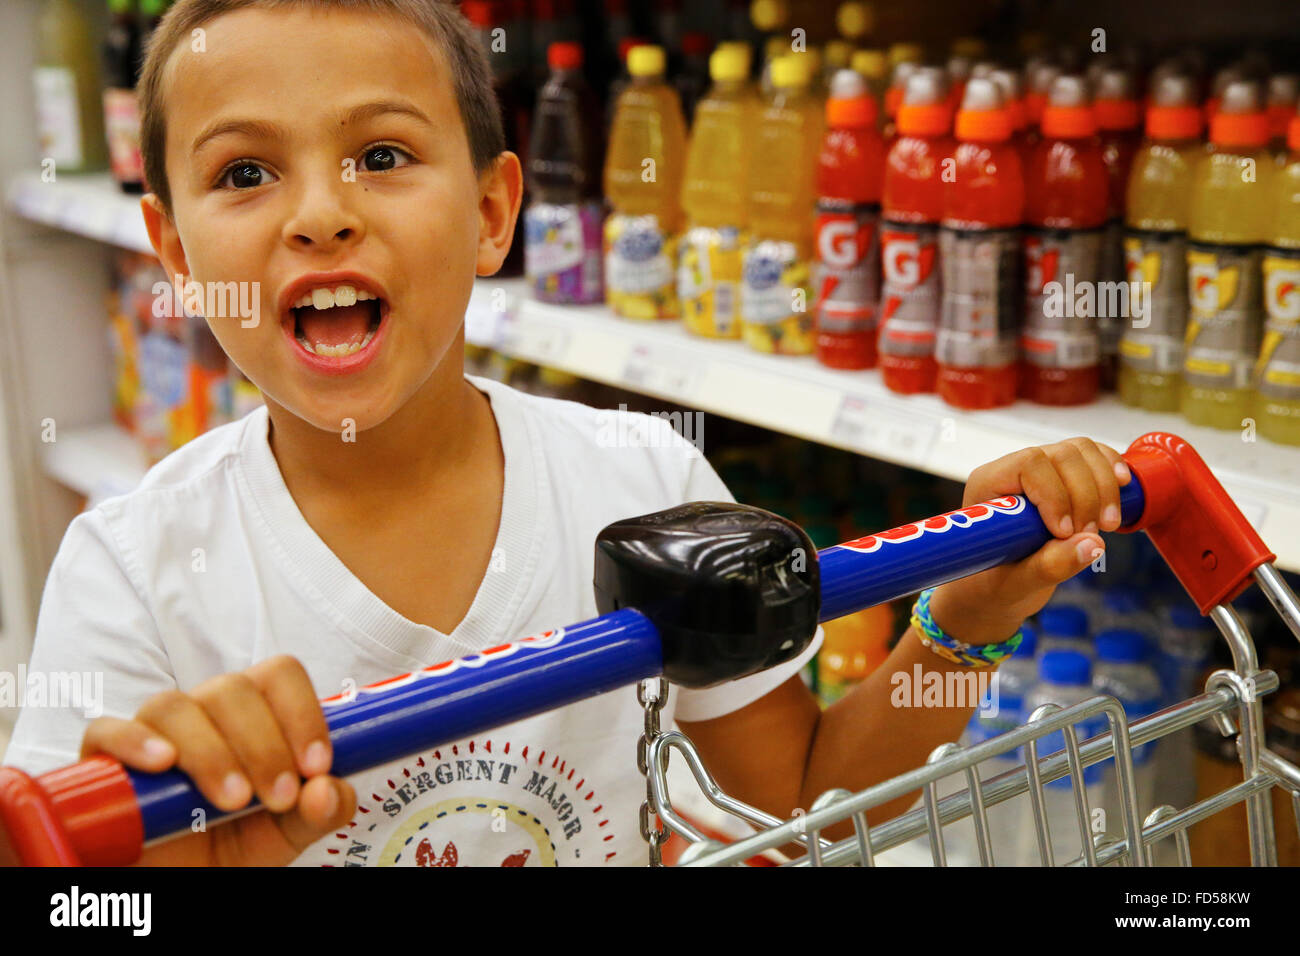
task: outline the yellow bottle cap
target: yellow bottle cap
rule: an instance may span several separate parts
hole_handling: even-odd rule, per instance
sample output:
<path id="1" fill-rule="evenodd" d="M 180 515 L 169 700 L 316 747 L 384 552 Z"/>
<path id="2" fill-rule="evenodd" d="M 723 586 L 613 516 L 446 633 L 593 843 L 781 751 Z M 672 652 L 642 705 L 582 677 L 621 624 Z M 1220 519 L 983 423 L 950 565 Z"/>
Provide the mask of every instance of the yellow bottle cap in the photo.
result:
<path id="1" fill-rule="evenodd" d="M 856 0 L 852 0 L 841 4 L 836 13 L 836 22 L 837 28 L 842 35 L 852 40 L 860 39 L 870 31 L 874 20 L 874 12 L 870 4 Z"/>
<path id="2" fill-rule="evenodd" d="M 750 9 L 751 20 L 756 29 L 762 32 L 769 32 L 779 28 L 785 23 L 788 16 L 788 11 L 784 0 L 753 0 Z"/>
<path id="3" fill-rule="evenodd" d="M 634 47 L 629 51 L 627 63 L 629 74 L 634 77 L 645 77 L 661 75 L 665 72 L 665 56 L 663 48 L 655 45 L 643 44 Z"/>
<path id="4" fill-rule="evenodd" d="M 952 43 L 950 51 L 953 56 L 967 57 L 972 60 L 979 60 L 985 58 L 987 51 L 987 47 L 984 41 L 977 37 L 966 36 L 955 39 Z"/>
<path id="5" fill-rule="evenodd" d="M 851 60 L 851 68 L 868 79 L 875 80 L 883 79 L 888 73 L 889 66 L 886 56 L 881 50 L 859 50 L 854 53 Z"/>
<path id="6" fill-rule="evenodd" d="M 806 55 L 794 54 L 788 54 L 774 60 L 771 65 L 771 80 L 774 86 L 784 88 L 807 86 L 809 81 L 809 60 Z"/>
<path id="7" fill-rule="evenodd" d="M 891 67 L 895 67 L 902 62 L 920 63 L 924 57 L 924 53 L 920 45 L 913 43 L 895 43 L 889 49 L 889 58 Z"/>
<path id="8" fill-rule="evenodd" d="M 826 44 L 825 51 L 826 62 L 831 70 L 849 68 L 853 50 L 851 43 L 844 40 L 833 40 Z"/>
<path id="9" fill-rule="evenodd" d="M 748 65 L 747 58 L 742 51 L 731 46 L 724 46 L 716 49 L 710 57 L 709 64 L 710 77 L 716 82 L 737 81 L 746 79 L 748 75 Z"/>

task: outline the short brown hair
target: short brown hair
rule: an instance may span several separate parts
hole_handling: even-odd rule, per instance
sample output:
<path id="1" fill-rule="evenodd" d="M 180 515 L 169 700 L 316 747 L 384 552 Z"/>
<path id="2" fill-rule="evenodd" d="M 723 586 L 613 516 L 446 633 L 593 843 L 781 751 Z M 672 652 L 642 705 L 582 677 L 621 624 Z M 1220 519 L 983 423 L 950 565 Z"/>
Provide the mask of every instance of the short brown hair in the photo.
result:
<path id="1" fill-rule="evenodd" d="M 480 173 L 491 165 L 506 146 L 487 53 L 467 20 L 450 0 L 177 0 L 152 34 L 147 47 L 139 85 L 141 115 L 141 149 L 146 180 L 170 217 L 172 211 L 171 196 L 165 168 L 166 123 L 163 78 L 165 64 L 178 43 L 189 40 L 193 30 L 221 15 L 241 9 L 334 8 L 395 15 L 413 23 L 436 41 L 448 62 L 460 115 L 464 124 L 475 171 Z"/>

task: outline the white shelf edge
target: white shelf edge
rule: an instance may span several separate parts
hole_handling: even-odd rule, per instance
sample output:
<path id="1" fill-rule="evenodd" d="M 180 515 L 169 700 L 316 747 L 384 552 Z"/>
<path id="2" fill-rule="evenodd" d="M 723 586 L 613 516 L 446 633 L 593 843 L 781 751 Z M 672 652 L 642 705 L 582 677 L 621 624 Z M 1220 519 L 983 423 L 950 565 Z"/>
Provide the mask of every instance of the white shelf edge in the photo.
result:
<path id="1" fill-rule="evenodd" d="M 153 254 L 140 207 L 140 197 L 121 192 L 108 174 L 63 174 L 51 182 L 45 182 L 37 171 L 14 175 L 7 185 L 5 200 L 9 208 L 22 217 L 59 229 L 134 251 Z"/>
<path id="2" fill-rule="evenodd" d="M 885 389 L 878 371 L 844 372 L 823 367 L 812 358 L 763 355 L 736 341 L 708 340 L 689 334 L 679 322 L 625 320 L 603 306 L 560 306 L 532 300 L 525 279 L 478 280 L 466 318 L 466 340 L 529 362 L 547 365 L 578 376 L 960 481 L 979 465 L 1023 447 L 1083 434 L 1122 450 L 1143 433 L 1163 430 L 1181 435 L 1197 449 L 1278 558 L 1278 566 L 1300 572 L 1300 450 L 1264 441 L 1244 442 L 1239 434 L 1194 426 L 1176 415 L 1133 410 L 1109 395 L 1090 405 L 1071 408 L 1048 408 L 1021 401 L 1007 408 L 976 413 L 952 408 L 933 395 L 900 396 Z"/>

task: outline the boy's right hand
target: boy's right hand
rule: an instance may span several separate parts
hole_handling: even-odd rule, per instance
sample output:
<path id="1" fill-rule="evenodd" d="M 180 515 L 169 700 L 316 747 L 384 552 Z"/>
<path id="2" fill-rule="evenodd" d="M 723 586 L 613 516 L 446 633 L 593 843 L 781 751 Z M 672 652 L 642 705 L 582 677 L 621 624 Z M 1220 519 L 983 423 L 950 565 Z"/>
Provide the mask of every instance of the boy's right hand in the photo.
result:
<path id="1" fill-rule="evenodd" d="M 159 772 L 175 767 L 187 774 L 208 801 L 225 812 L 243 809 L 255 794 L 265 809 L 237 820 L 172 840 L 146 850 L 140 862 L 146 865 L 286 865 L 320 837 L 343 826 L 353 815 L 356 801 L 353 788 L 346 781 L 327 775 L 333 759 L 328 730 L 320 704 L 302 665 L 290 656 L 279 656 L 259 662 L 245 671 L 214 677 L 187 693 L 168 691 L 149 699 L 131 721 L 104 716 L 90 725 L 83 740 L 82 758 L 102 752 L 137 770 Z"/>

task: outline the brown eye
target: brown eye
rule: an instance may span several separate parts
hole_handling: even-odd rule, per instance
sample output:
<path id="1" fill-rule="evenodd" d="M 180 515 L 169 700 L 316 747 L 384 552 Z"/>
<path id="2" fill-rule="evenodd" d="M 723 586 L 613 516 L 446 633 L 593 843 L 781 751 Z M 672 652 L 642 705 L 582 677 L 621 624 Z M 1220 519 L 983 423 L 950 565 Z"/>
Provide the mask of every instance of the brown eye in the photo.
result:
<path id="1" fill-rule="evenodd" d="M 254 163 L 245 162 L 230 167 L 223 178 L 221 185 L 237 189 L 247 189 L 266 184 L 268 174 L 263 168 Z"/>
<path id="2" fill-rule="evenodd" d="M 408 157 L 405 152 L 394 147 L 386 146 L 376 146 L 366 151 L 363 157 L 365 168 L 369 171 L 386 171 L 400 167 L 399 157 Z"/>

